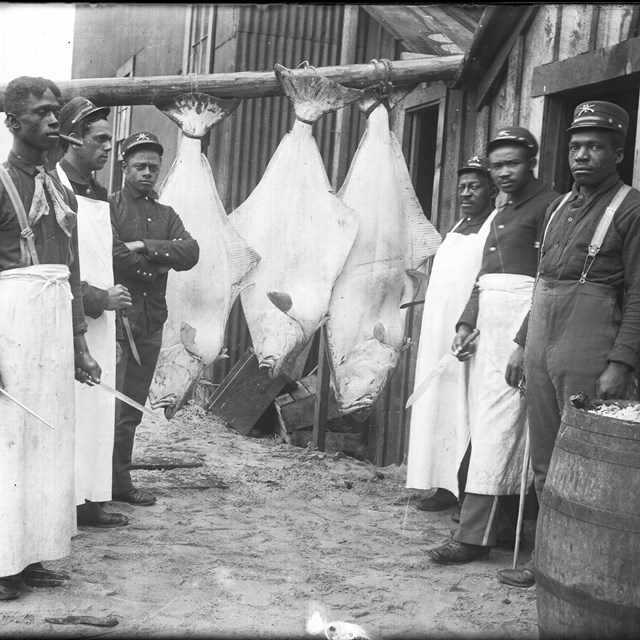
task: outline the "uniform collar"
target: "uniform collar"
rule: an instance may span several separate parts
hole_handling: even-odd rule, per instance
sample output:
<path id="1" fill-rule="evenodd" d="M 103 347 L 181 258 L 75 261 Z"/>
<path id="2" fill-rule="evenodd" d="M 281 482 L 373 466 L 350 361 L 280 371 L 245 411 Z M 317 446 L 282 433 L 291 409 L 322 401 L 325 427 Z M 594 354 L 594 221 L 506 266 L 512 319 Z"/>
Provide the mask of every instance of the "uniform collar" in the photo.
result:
<path id="1" fill-rule="evenodd" d="M 91 177 L 87 178 L 82 177 L 78 172 L 74 166 L 64 158 L 59 161 L 61 167 L 64 171 L 71 182 L 82 185 L 91 185 Z"/>
<path id="2" fill-rule="evenodd" d="M 31 176 L 35 176 L 38 172 L 37 165 L 34 164 L 23 159 L 12 151 L 9 152 L 8 160 L 13 166 L 21 170 Z"/>
<path id="3" fill-rule="evenodd" d="M 145 194 L 141 192 L 127 182 L 125 182 L 123 188 L 123 192 L 128 193 L 132 198 L 136 199 L 145 198 L 147 197 L 154 200 L 158 199 L 158 195 L 154 190 L 149 194 Z"/>
<path id="4" fill-rule="evenodd" d="M 580 197 L 583 197 L 585 203 L 590 202 L 619 184 L 623 184 L 618 173 L 616 172 L 602 183 L 595 191 L 588 195 L 580 193 L 578 186 L 574 181 L 572 188 L 572 194 L 570 200 L 572 201 Z"/>
<path id="5" fill-rule="evenodd" d="M 523 189 L 514 194 L 508 194 L 508 200 L 514 208 L 520 206 L 541 193 L 545 191 L 545 187 L 538 179 L 534 178 Z"/>

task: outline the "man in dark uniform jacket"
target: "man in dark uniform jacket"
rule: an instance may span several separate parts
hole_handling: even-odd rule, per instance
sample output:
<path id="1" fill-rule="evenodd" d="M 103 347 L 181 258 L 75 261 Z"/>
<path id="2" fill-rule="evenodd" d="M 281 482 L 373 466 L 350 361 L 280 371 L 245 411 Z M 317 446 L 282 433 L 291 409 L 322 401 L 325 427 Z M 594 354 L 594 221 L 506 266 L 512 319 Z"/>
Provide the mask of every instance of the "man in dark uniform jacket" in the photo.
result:
<path id="1" fill-rule="evenodd" d="M 564 406 L 572 394 L 583 392 L 602 399 L 624 397 L 630 373 L 637 368 L 640 347 L 640 192 L 625 185 L 619 177 L 617 168 L 622 159 L 629 118 L 625 110 L 610 102 L 588 101 L 577 106 L 569 130 L 569 163 L 575 182 L 570 193 L 552 203 L 547 212 L 543 240 L 539 255 L 538 277 L 531 312 L 518 333 L 516 353 L 522 353 L 526 341 L 525 375 L 532 463 L 536 492 L 540 502 Z M 523 569 L 498 571 L 500 582 L 519 587 L 531 587 L 535 582 L 533 557 Z M 613 202 L 615 210 L 598 253 L 590 254 L 596 228 Z M 617 194 L 623 199 L 614 204 Z"/>
<path id="2" fill-rule="evenodd" d="M 82 305 L 75 210 L 77 206 L 74 196 L 45 167 L 47 151 L 57 142 L 60 89 L 51 81 L 43 78 L 21 77 L 9 82 L 4 95 L 4 108 L 7 126 L 13 135 L 13 144 L 8 160 L 3 165 L 28 217 L 28 224 L 21 234 L 22 224 L 6 187 L 0 183 L 0 272 L 8 272 L 32 265 L 67 265 L 70 271 L 69 282 L 73 299 L 71 303 L 73 346 L 75 357 L 76 378 L 82 382 L 100 380 L 101 369 L 89 352 L 85 338 L 86 324 Z M 16 538 L 16 548 L 20 545 L 25 520 L 33 521 L 32 514 L 21 513 L 14 520 L 12 514 L 0 522 L 0 564 L 11 566 L 21 561 L 11 556 L 9 540 Z M 15 461 L 6 464 L 13 455 L 22 461 L 26 455 L 34 465 L 41 454 L 37 437 L 29 438 L 25 436 L 22 442 L 1 442 L 0 472 L 15 465 Z M 40 587 L 58 586 L 70 578 L 66 574 L 45 569 L 40 562 L 25 560 L 20 576 L 29 586 Z M 44 520 L 38 523 L 40 544 L 48 548 L 42 553 L 60 553 L 52 550 L 61 547 L 56 527 Z M 63 493 L 62 487 L 73 481 L 73 459 L 60 459 L 53 461 L 60 469 L 60 484 L 55 500 Z M 41 486 L 35 495 L 28 495 L 28 503 L 39 513 L 39 502 L 46 499 L 51 486 Z M 1 489 L 5 510 L 16 485 L 12 478 L 6 478 L 0 473 L 3 483 Z M 42 362 L 43 378 L 49 378 L 53 389 L 63 376 L 56 377 L 55 363 Z M 0 579 L 0 600 L 16 598 L 20 593 L 8 582 Z M 20 356 L 21 345 L 12 343 L 11 336 L 4 335 L 0 324 L 0 335 L 15 359 Z M 34 335 L 43 332 L 43 320 L 36 317 L 24 317 Z M 11 390 L 16 395 L 22 395 L 21 390 L 33 384 L 29 379 L 20 379 Z M 62 424 L 58 432 L 73 441 L 73 426 Z M 33 238 L 33 252 L 25 249 L 28 237 Z M 0 387 L 4 385 L 0 370 Z M 42 483 L 48 479 L 44 472 Z M 2 361 L 8 353 L 1 353 Z"/>
<path id="3" fill-rule="evenodd" d="M 121 318 L 117 326 L 117 339 L 123 352 L 117 368 L 117 389 L 141 404 L 145 403 L 154 373 L 161 345 L 163 326 L 167 318 L 166 291 L 168 272 L 172 268 L 179 271 L 191 269 L 199 259 L 199 247 L 197 241 L 190 236 L 176 212 L 170 207 L 157 202 L 158 197 L 154 189 L 161 168 L 163 148 L 155 135 L 143 131 L 131 135 L 123 142 L 122 151 L 125 183 L 122 189 L 109 197 L 113 231 L 113 256 L 115 282 L 126 286 L 132 296 L 132 306 L 128 313 L 131 331 L 141 362 L 136 362 Z M 156 497 L 149 492 L 134 488 L 130 475 L 131 457 L 136 429 L 142 418 L 141 412 L 118 401 L 116 407 L 116 423 L 113 465 L 113 499 L 136 505 L 150 505 L 156 503 Z"/>
<path id="4" fill-rule="evenodd" d="M 111 147 L 111 128 L 107 120 L 110 109 L 106 107 L 97 107 L 85 97 L 74 97 L 62 107 L 59 118 L 61 135 L 78 139 L 82 144 L 78 145 L 61 142 L 67 151 L 56 169 L 60 178 L 62 173 L 79 199 L 78 216 L 96 216 L 93 210 L 87 211 L 83 199 L 107 202 L 108 196 L 107 191 L 93 176 L 93 172 L 98 171 L 106 164 Z M 103 478 L 102 470 L 107 461 L 104 456 L 108 455 L 108 470 L 111 465 L 112 447 L 102 446 L 104 439 L 91 432 L 104 428 L 107 417 L 87 422 L 81 400 L 77 409 L 78 431 L 83 437 L 77 437 L 76 448 L 76 466 L 79 479 L 84 477 L 90 469 L 93 480 L 89 480 L 89 486 L 94 485 L 93 490 L 84 486 L 87 481 L 80 484 L 88 493 L 77 497 L 82 500 L 96 491 L 106 497 L 100 487 L 106 484 L 110 487 L 110 478 Z M 131 298 L 126 288 L 119 284 L 103 289 L 81 280 L 84 313 L 92 319 L 100 318 L 103 313 L 131 307 Z M 126 525 L 129 521 L 125 515 L 104 510 L 99 502 L 85 499 L 84 504 L 77 505 L 77 525 L 107 528 Z M 80 249 L 90 253 L 104 246 L 98 238 L 92 243 L 90 237 L 85 248 L 80 243 Z M 88 333 L 91 339 L 94 328 L 90 325 Z M 110 400 L 102 398 L 108 408 Z M 99 344 L 100 349 L 106 349 L 107 345 Z M 87 402 L 90 407 L 93 400 L 87 398 Z M 105 203 L 105 215 L 109 209 Z M 99 335 L 103 338 L 104 328 Z"/>
<path id="5" fill-rule="evenodd" d="M 524 447 L 526 420 L 524 402 L 507 384 L 504 373 L 511 351 L 512 332 L 516 331 L 528 311 L 537 263 L 538 242 L 546 208 L 557 195 L 546 188 L 533 174 L 538 148 L 538 143 L 529 131 L 520 127 L 504 127 L 488 143 L 489 164 L 493 180 L 502 192 L 503 203 L 492 222 L 483 253 L 482 266 L 469 301 L 456 326 L 456 336 L 451 348 L 463 362 L 473 354 L 473 346 L 464 346 L 466 340 L 476 326 L 480 329 L 479 346 L 472 363 L 470 378 L 470 454 L 465 496 L 462 505 L 459 526 L 452 539 L 440 547 L 426 551 L 434 560 L 443 564 L 461 564 L 486 556 L 492 546 L 496 546 L 499 515 L 517 512 L 517 499 Z"/>

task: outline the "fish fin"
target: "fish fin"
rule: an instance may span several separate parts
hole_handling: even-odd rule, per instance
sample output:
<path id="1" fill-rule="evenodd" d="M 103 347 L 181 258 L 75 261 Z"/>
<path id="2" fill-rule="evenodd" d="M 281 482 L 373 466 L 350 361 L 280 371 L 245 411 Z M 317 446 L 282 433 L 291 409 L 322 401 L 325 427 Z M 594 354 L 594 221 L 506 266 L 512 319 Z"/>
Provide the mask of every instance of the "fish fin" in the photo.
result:
<path id="1" fill-rule="evenodd" d="M 231 223 L 224 225 L 225 240 L 229 254 L 229 262 L 230 266 L 232 287 L 238 287 L 243 279 L 260 261 L 261 257 L 244 239 L 241 235 Z M 243 285 L 238 288 L 238 292 L 247 285 Z"/>
<path id="2" fill-rule="evenodd" d="M 182 322 L 180 332 L 181 341 L 184 347 L 188 350 L 195 343 L 195 339 L 197 334 L 197 330 L 185 322 Z"/>
<path id="3" fill-rule="evenodd" d="M 198 92 L 192 92 L 179 95 L 169 100 L 156 103 L 156 107 L 179 126 L 185 136 L 192 138 L 203 138 L 213 126 L 222 120 L 236 109 L 240 103 L 239 99 L 223 100 Z"/>
<path id="4" fill-rule="evenodd" d="M 309 635 L 318 635 L 323 634 L 328 620 L 325 608 L 318 601 L 311 601 L 309 604 L 309 608 L 308 617 L 306 623 L 306 630 Z"/>
<path id="5" fill-rule="evenodd" d="M 283 292 L 268 292 L 267 296 L 272 303 L 281 311 L 286 314 L 290 311 L 293 305 L 292 299 L 289 293 Z"/>
<path id="6" fill-rule="evenodd" d="M 305 121 L 315 122 L 328 113 L 344 107 L 359 99 L 364 91 L 357 89 L 347 88 L 328 78 L 319 75 L 313 69 L 307 76 L 289 69 L 277 63 L 273 70 L 285 94 L 293 105 L 296 116 Z"/>
<path id="7" fill-rule="evenodd" d="M 373 337 L 379 341 L 384 344 L 387 337 L 387 331 L 385 327 L 381 322 L 377 322 L 373 330 Z"/>
<path id="8" fill-rule="evenodd" d="M 426 217 L 416 195 L 402 150 L 395 136 L 391 131 L 390 135 L 392 154 L 395 160 L 396 172 L 401 188 L 404 210 L 408 218 L 411 238 L 411 265 L 414 269 L 424 263 L 426 259 L 435 254 L 442 241 L 440 234 Z"/>

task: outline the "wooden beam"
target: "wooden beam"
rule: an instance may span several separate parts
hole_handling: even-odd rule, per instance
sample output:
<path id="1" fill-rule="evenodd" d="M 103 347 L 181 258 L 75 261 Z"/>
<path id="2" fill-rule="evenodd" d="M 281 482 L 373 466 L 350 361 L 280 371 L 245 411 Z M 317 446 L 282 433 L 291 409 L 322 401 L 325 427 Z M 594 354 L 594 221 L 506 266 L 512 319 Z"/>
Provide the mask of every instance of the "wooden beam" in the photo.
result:
<path id="1" fill-rule="evenodd" d="M 62 93 L 63 102 L 77 96 L 87 97 L 98 106 L 134 105 L 153 104 L 195 90 L 222 98 L 255 98 L 282 95 L 282 89 L 273 71 L 255 72 L 244 72 L 211 74 L 195 76 L 184 75 L 151 77 L 76 79 L 56 82 Z M 392 61 L 392 82 L 397 86 L 425 81 L 452 80 L 464 59 L 461 55 L 425 59 Z M 369 63 L 293 70 L 294 76 L 308 76 L 316 73 L 349 87 L 367 88 L 377 81 L 375 65 Z M 0 106 L 7 85 L 3 83 L 0 87 Z"/>
<path id="2" fill-rule="evenodd" d="M 479 111 L 490 99 L 494 90 L 502 77 L 502 73 L 507 62 L 510 54 L 519 37 L 527 28 L 535 16 L 538 7 L 528 7 L 520 17 L 514 29 L 511 31 L 509 36 L 480 82 L 477 91 L 478 97 L 477 110 Z"/>
<path id="3" fill-rule="evenodd" d="M 640 38 L 633 38 L 613 46 L 605 47 L 564 60 L 536 67 L 533 71 L 531 96 L 535 97 L 592 85 L 616 78 L 623 77 L 640 71 Z"/>
<path id="4" fill-rule="evenodd" d="M 314 410 L 313 435 L 313 443 L 316 448 L 321 451 L 325 450 L 326 427 L 329 399 L 329 365 L 326 353 L 326 324 L 320 330 L 317 377 L 316 388 L 316 400 Z"/>

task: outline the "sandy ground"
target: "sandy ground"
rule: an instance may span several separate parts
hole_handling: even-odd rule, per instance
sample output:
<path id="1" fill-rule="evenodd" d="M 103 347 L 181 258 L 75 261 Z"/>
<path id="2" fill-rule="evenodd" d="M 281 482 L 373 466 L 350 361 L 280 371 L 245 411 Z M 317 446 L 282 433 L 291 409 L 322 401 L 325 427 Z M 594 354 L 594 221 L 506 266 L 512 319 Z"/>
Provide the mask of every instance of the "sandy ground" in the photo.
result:
<path id="1" fill-rule="evenodd" d="M 452 510 L 434 513 L 422 512 L 407 504 L 403 467 L 380 468 L 339 454 L 326 454 L 279 443 L 275 438 L 258 439 L 241 436 L 193 404 L 170 422 L 144 422 L 139 429 L 134 457 L 137 463 L 162 459 L 177 463 L 202 463 L 202 467 L 134 471 L 134 483 L 157 494 L 158 504 L 150 507 L 135 507 L 117 502 L 106 507 L 129 515 L 130 525 L 116 529 L 80 528 L 69 557 L 45 565 L 72 573 L 72 580 L 57 589 L 32 589 L 22 584 L 23 598 L 0 603 L 0 636 L 119 637 L 206 636 L 305 637 L 305 622 L 310 600 L 320 601 L 337 619 L 361 624 L 372 637 L 468 637 L 537 638 L 535 591 L 503 586 L 495 578 L 495 570 L 511 566 L 512 551 L 494 549 L 487 559 L 451 568 L 433 563 L 423 551 L 444 541 L 453 527 Z M 116 617 L 117 627 L 52 624 L 45 619 L 72 616 Z"/>

